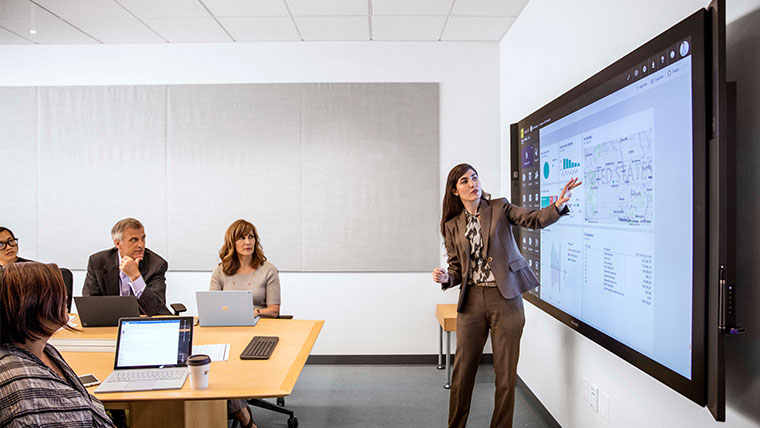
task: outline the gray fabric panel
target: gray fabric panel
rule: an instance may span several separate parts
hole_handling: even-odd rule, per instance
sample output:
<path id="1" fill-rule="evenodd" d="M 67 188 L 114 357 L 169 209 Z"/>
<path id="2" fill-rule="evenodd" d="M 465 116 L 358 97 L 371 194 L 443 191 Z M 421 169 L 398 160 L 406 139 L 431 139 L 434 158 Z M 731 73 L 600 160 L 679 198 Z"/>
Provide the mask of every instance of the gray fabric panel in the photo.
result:
<path id="1" fill-rule="evenodd" d="M 303 85 L 303 137 L 302 172 L 303 194 L 302 269 L 306 271 L 427 271 L 438 264 L 440 250 L 437 232 L 439 219 L 439 111 L 438 83 L 405 84 L 385 83 L 323 83 Z"/>
<path id="2" fill-rule="evenodd" d="M 0 88 L 5 111 L 0 120 L 3 159 L 13 159 L 14 190 L 7 192 L 17 209 L 3 219 L 19 234 L 23 233 L 21 254 L 83 270 L 89 254 L 112 245 L 109 233 L 114 221 L 131 215 L 145 223 L 149 247 L 168 259 L 172 270 L 207 270 L 215 265 L 226 227 L 237 218 L 246 218 L 258 226 L 266 256 L 283 271 L 426 271 L 438 263 L 438 84 L 377 84 L 353 83 L 349 84 L 282 84 L 157 86 Z M 39 248 L 32 247 L 38 231 Z"/>
<path id="3" fill-rule="evenodd" d="M 105 86 L 101 87 L 39 87 L 39 221 L 39 258 L 77 269 L 85 269 L 89 254 L 113 246 L 109 232 L 115 222 L 125 217 L 135 217 L 145 224 L 148 247 L 166 257 L 166 191 L 165 182 L 166 86 Z"/>
<path id="4" fill-rule="evenodd" d="M 36 215 L 37 157 L 37 87 L 0 87 L 0 169 L 3 179 L 2 216 L 0 216 L 0 226 L 8 227 L 19 240 L 19 256 L 37 260 L 37 219 Z"/>
<path id="5" fill-rule="evenodd" d="M 301 269 L 300 256 L 301 207 L 300 202 L 300 84 L 241 85 L 210 85 L 170 86 L 169 93 L 168 133 L 168 227 L 172 268 L 189 270 L 210 269 L 216 265 L 226 229 L 235 219 L 243 218 L 257 226 L 266 257 L 281 270 L 297 271 Z"/>

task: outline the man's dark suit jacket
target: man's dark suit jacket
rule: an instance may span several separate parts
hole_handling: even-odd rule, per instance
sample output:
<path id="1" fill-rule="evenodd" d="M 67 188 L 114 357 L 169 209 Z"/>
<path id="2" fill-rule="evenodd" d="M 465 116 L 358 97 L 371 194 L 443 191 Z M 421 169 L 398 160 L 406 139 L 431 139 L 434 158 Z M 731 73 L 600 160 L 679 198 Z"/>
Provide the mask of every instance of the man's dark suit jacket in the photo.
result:
<path id="1" fill-rule="evenodd" d="M 146 248 L 143 259 L 139 264 L 139 270 L 146 284 L 144 291 L 138 301 L 141 311 L 148 316 L 159 315 L 172 315 L 166 307 L 165 289 L 166 291 L 165 274 L 168 268 L 168 263 L 160 256 Z M 116 296 L 120 295 L 120 282 L 118 252 L 117 247 L 98 252 L 90 256 L 88 263 L 87 273 L 83 288 L 83 296 L 111 295 Z"/>
<path id="2" fill-rule="evenodd" d="M 539 281 L 520 252 L 511 229 L 511 224 L 532 229 L 539 229 L 552 224 L 569 211 L 566 206 L 560 214 L 553 204 L 540 210 L 532 210 L 513 205 L 503 198 L 492 200 L 481 199 L 479 217 L 486 259 L 489 264 L 498 288 L 504 298 L 511 299 L 539 285 Z M 445 222 L 445 243 L 448 255 L 448 264 L 449 282 L 442 284 L 443 290 L 461 284 L 457 308 L 460 313 L 466 299 L 470 285 L 470 242 L 465 236 L 466 216 L 464 209 L 460 215 Z"/>

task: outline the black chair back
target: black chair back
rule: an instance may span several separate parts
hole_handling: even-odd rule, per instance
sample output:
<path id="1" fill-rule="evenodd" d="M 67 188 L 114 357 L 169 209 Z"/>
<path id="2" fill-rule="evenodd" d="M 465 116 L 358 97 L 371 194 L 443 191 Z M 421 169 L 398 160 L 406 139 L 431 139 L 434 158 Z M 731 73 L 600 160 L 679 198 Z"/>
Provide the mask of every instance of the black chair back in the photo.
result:
<path id="1" fill-rule="evenodd" d="M 72 305 L 73 279 L 73 274 L 69 269 L 65 268 L 59 268 L 61 272 L 64 283 L 66 287 L 67 297 L 67 310 L 70 314 Z"/>

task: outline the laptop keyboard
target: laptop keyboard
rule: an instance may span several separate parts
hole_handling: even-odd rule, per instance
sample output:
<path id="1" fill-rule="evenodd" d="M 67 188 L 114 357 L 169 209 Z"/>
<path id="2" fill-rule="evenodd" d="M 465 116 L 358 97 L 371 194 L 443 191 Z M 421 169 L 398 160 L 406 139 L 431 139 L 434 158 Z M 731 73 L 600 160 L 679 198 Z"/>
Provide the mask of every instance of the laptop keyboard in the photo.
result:
<path id="1" fill-rule="evenodd" d="M 150 381 L 171 380 L 180 379 L 187 374 L 187 368 L 179 368 L 177 369 L 142 370 L 131 370 L 117 371 L 111 379 L 112 382 Z"/>
<path id="2" fill-rule="evenodd" d="M 254 359 L 268 359 L 272 353 L 280 338 L 276 336 L 254 336 L 239 357 L 243 360 Z"/>

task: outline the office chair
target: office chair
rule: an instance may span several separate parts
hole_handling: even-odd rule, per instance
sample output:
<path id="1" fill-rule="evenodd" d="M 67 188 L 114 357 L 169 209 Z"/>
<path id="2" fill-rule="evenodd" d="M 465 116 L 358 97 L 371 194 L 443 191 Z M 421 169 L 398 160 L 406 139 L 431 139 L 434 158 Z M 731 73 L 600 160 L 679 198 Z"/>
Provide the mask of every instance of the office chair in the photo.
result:
<path id="1" fill-rule="evenodd" d="M 288 416 L 287 424 L 288 428 L 298 428 L 298 419 L 294 416 L 294 412 L 284 407 L 285 403 L 284 397 L 278 397 L 276 400 L 276 405 L 263 399 L 247 399 L 246 402 L 252 406 L 257 407 L 286 415 Z M 293 319 L 293 315 L 285 315 L 281 314 L 276 319 Z M 238 424 L 237 421 L 233 421 L 232 428 L 237 428 Z"/>
<path id="2" fill-rule="evenodd" d="M 172 310 L 174 316 L 178 316 L 182 313 L 187 311 L 186 307 L 181 303 L 171 303 L 170 306 Z"/>
<path id="3" fill-rule="evenodd" d="M 69 269 L 65 268 L 59 268 L 61 272 L 63 281 L 65 285 L 66 289 L 67 297 L 66 296 L 67 302 L 67 312 L 71 312 L 72 301 L 73 283 L 73 277 L 72 273 Z"/>

